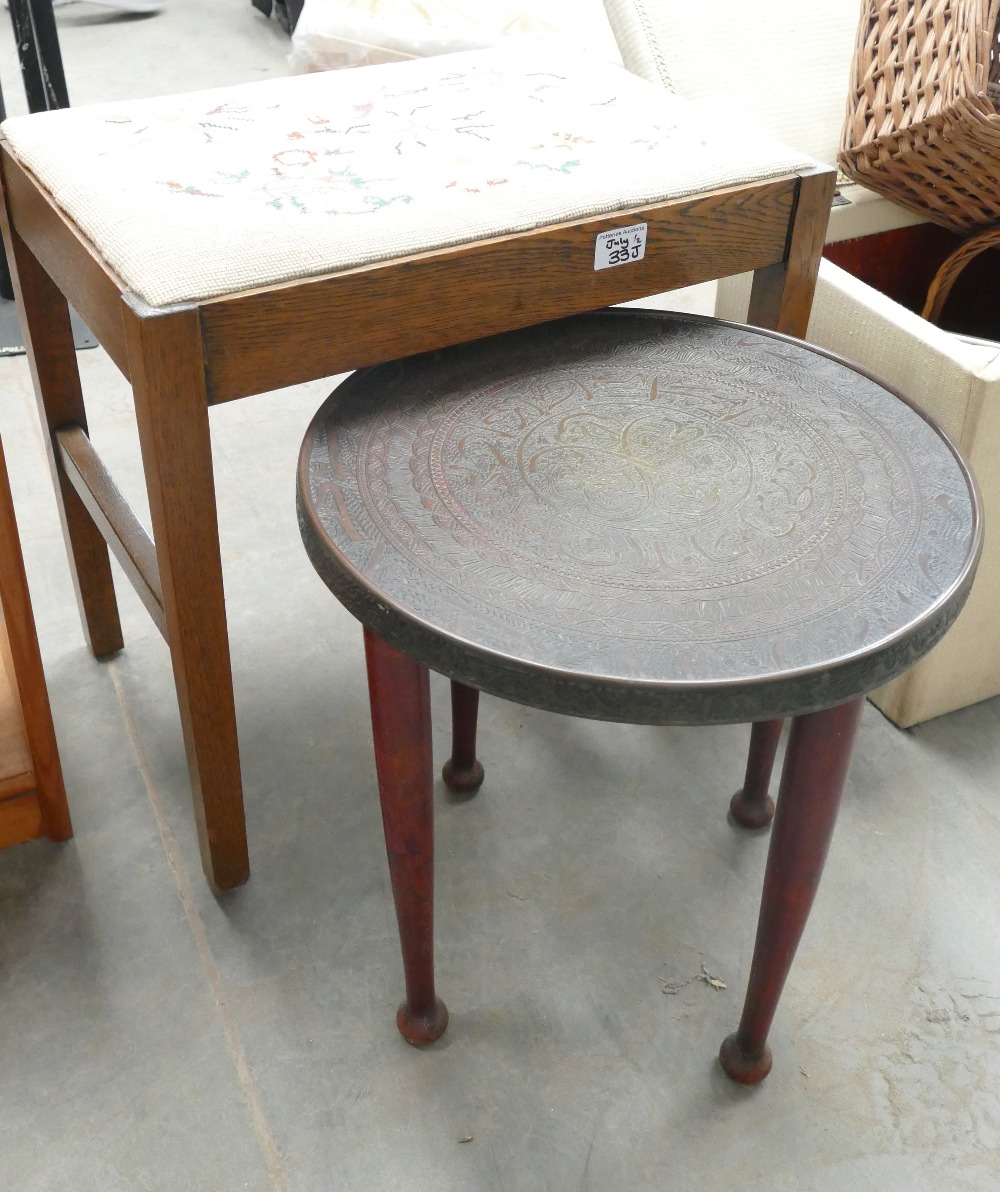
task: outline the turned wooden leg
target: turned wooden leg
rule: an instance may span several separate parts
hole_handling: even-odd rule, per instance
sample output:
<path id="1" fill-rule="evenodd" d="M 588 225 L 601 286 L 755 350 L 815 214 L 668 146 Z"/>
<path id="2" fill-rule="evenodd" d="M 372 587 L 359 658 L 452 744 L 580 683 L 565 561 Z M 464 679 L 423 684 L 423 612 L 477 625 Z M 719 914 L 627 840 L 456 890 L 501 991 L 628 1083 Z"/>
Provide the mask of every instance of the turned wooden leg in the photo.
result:
<path id="1" fill-rule="evenodd" d="M 746 773 L 743 787 L 732 796 L 730 807 L 734 820 L 743 827 L 755 829 L 762 828 L 772 821 L 776 806 L 769 794 L 769 786 L 777 749 L 784 720 L 777 719 L 753 723 Z"/>
<path id="2" fill-rule="evenodd" d="M 476 792 L 484 780 L 484 768 L 476 756 L 476 743 L 479 697 L 479 691 L 452 679 L 451 685 L 452 733 L 452 755 L 443 767 L 442 776 L 445 783 L 452 791 L 467 793 Z"/>
<path id="3" fill-rule="evenodd" d="M 433 1042 L 443 1034 L 448 1024 L 448 1010 L 435 994 L 433 963 L 433 790 L 429 674 L 425 666 L 392 647 L 366 628 L 364 634 L 376 764 L 388 861 L 403 958 L 406 999 L 397 1012 L 397 1029 L 414 1046 Z"/>
<path id="4" fill-rule="evenodd" d="M 46 430 L 47 455 L 53 478 L 68 556 L 85 636 L 93 653 L 100 658 L 122 649 L 123 641 L 108 549 L 102 535 L 67 477 L 54 437 L 56 430 L 74 424 L 86 431 L 87 423 L 68 307 L 65 297 L 16 233 L 12 233 L 3 210 L 5 242 L 39 414 Z"/>
<path id="5" fill-rule="evenodd" d="M 744 1010 L 738 1030 L 725 1040 L 720 1051 L 720 1062 L 729 1076 L 742 1083 L 757 1084 L 770 1072 L 772 1058 L 766 1039 L 786 979 L 816 893 L 832 834 L 864 698 L 823 711 L 795 717 L 787 748 L 768 857 L 755 947 Z"/>
<path id="6" fill-rule="evenodd" d="M 203 868 L 211 888 L 219 893 L 247 881 L 249 869 L 215 493 L 206 386 L 198 312 L 192 309 L 147 314 L 123 305 L 123 319 L 162 596 L 163 612 L 182 726 Z"/>

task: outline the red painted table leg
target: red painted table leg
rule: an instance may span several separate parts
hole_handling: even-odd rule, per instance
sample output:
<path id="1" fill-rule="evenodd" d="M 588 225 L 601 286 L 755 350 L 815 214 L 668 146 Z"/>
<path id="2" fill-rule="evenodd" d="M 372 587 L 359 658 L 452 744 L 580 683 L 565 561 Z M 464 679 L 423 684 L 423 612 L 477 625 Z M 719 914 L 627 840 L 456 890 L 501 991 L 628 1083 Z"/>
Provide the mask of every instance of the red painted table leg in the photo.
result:
<path id="1" fill-rule="evenodd" d="M 743 1014 L 738 1030 L 726 1039 L 720 1051 L 720 1062 L 729 1076 L 742 1083 L 755 1084 L 763 1080 L 771 1069 L 771 1053 L 765 1041 L 786 979 L 813 902 L 832 835 L 858 722 L 864 702 L 863 698 L 823 711 L 795 717 L 786 754 L 768 857 L 754 953 Z"/>
<path id="2" fill-rule="evenodd" d="M 442 776 L 445 783 L 452 791 L 470 793 L 477 791 L 484 779 L 484 768 L 476 757 L 476 742 L 479 700 L 479 691 L 452 679 L 451 684 L 452 730 L 452 755 L 443 767 Z"/>
<path id="3" fill-rule="evenodd" d="M 783 723 L 782 718 L 753 723 L 744 786 L 732 796 L 730 807 L 734 820 L 743 827 L 757 829 L 768 825 L 774 817 L 775 804 L 769 793 L 769 786 L 775 758 Z"/>
<path id="4" fill-rule="evenodd" d="M 375 752 L 387 853 L 403 958 L 406 997 L 397 1014 L 397 1025 L 405 1040 L 416 1045 L 433 1042 L 442 1035 L 448 1023 L 448 1011 L 435 994 L 433 964 L 433 770 L 431 736 L 429 674 L 425 666 L 393 648 L 366 628 L 364 632 Z"/>

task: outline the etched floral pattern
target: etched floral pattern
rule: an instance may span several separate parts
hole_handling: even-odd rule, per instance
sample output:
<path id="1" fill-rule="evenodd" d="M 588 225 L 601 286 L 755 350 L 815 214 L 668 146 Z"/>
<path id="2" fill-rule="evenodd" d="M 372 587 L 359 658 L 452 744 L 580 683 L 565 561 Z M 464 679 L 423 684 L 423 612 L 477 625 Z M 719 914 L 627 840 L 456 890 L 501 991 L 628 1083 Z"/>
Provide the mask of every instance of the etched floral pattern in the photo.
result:
<path id="1" fill-rule="evenodd" d="M 805 348 L 709 322 L 587 316 L 415 360 L 346 383 L 315 434 L 311 497 L 331 542 L 375 588 L 400 595 L 419 618 L 431 610 L 453 636 L 514 657 L 524 640 L 554 670 L 611 674 L 720 682 L 735 676 L 767 676 L 777 669 L 814 668 L 908 640 L 929 646 L 914 627 L 964 573 L 974 539 L 967 480 L 948 449 L 919 415 L 873 382 Z M 323 575 L 331 585 L 341 582 L 332 563 Z"/>

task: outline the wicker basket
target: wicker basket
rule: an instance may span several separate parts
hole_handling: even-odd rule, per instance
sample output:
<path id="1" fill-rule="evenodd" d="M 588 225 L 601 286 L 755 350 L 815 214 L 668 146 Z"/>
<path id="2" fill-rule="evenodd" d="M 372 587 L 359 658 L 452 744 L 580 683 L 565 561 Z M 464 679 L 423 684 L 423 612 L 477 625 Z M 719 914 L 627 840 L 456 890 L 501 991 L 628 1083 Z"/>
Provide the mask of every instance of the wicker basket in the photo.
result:
<path id="1" fill-rule="evenodd" d="M 853 62 L 850 95 L 839 160 L 842 170 L 857 182 L 953 231 L 963 232 L 1000 221 L 1000 55 L 997 42 L 1000 0 L 864 0 Z"/>
<path id="2" fill-rule="evenodd" d="M 1000 246 L 1000 226 L 989 229 L 969 238 L 945 259 L 933 278 L 921 313 L 922 317 L 934 323 L 938 323 L 947 300 L 955 284 L 968 264 L 982 253 Z"/>

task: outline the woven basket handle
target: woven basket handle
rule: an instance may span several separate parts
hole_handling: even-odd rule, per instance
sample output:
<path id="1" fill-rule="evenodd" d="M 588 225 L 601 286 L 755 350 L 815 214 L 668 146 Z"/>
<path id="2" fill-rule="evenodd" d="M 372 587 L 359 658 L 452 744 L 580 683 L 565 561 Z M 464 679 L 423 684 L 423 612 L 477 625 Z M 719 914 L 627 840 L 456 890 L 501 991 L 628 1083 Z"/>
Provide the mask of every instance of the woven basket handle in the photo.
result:
<path id="1" fill-rule="evenodd" d="M 956 281 L 964 269 L 972 260 L 983 252 L 1000 244 L 1000 225 L 972 236 L 948 256 L 936 273 L 929 287 L 925 303 L 921 315 L 932 323 L 937 323 L 946 302 Z"/>

